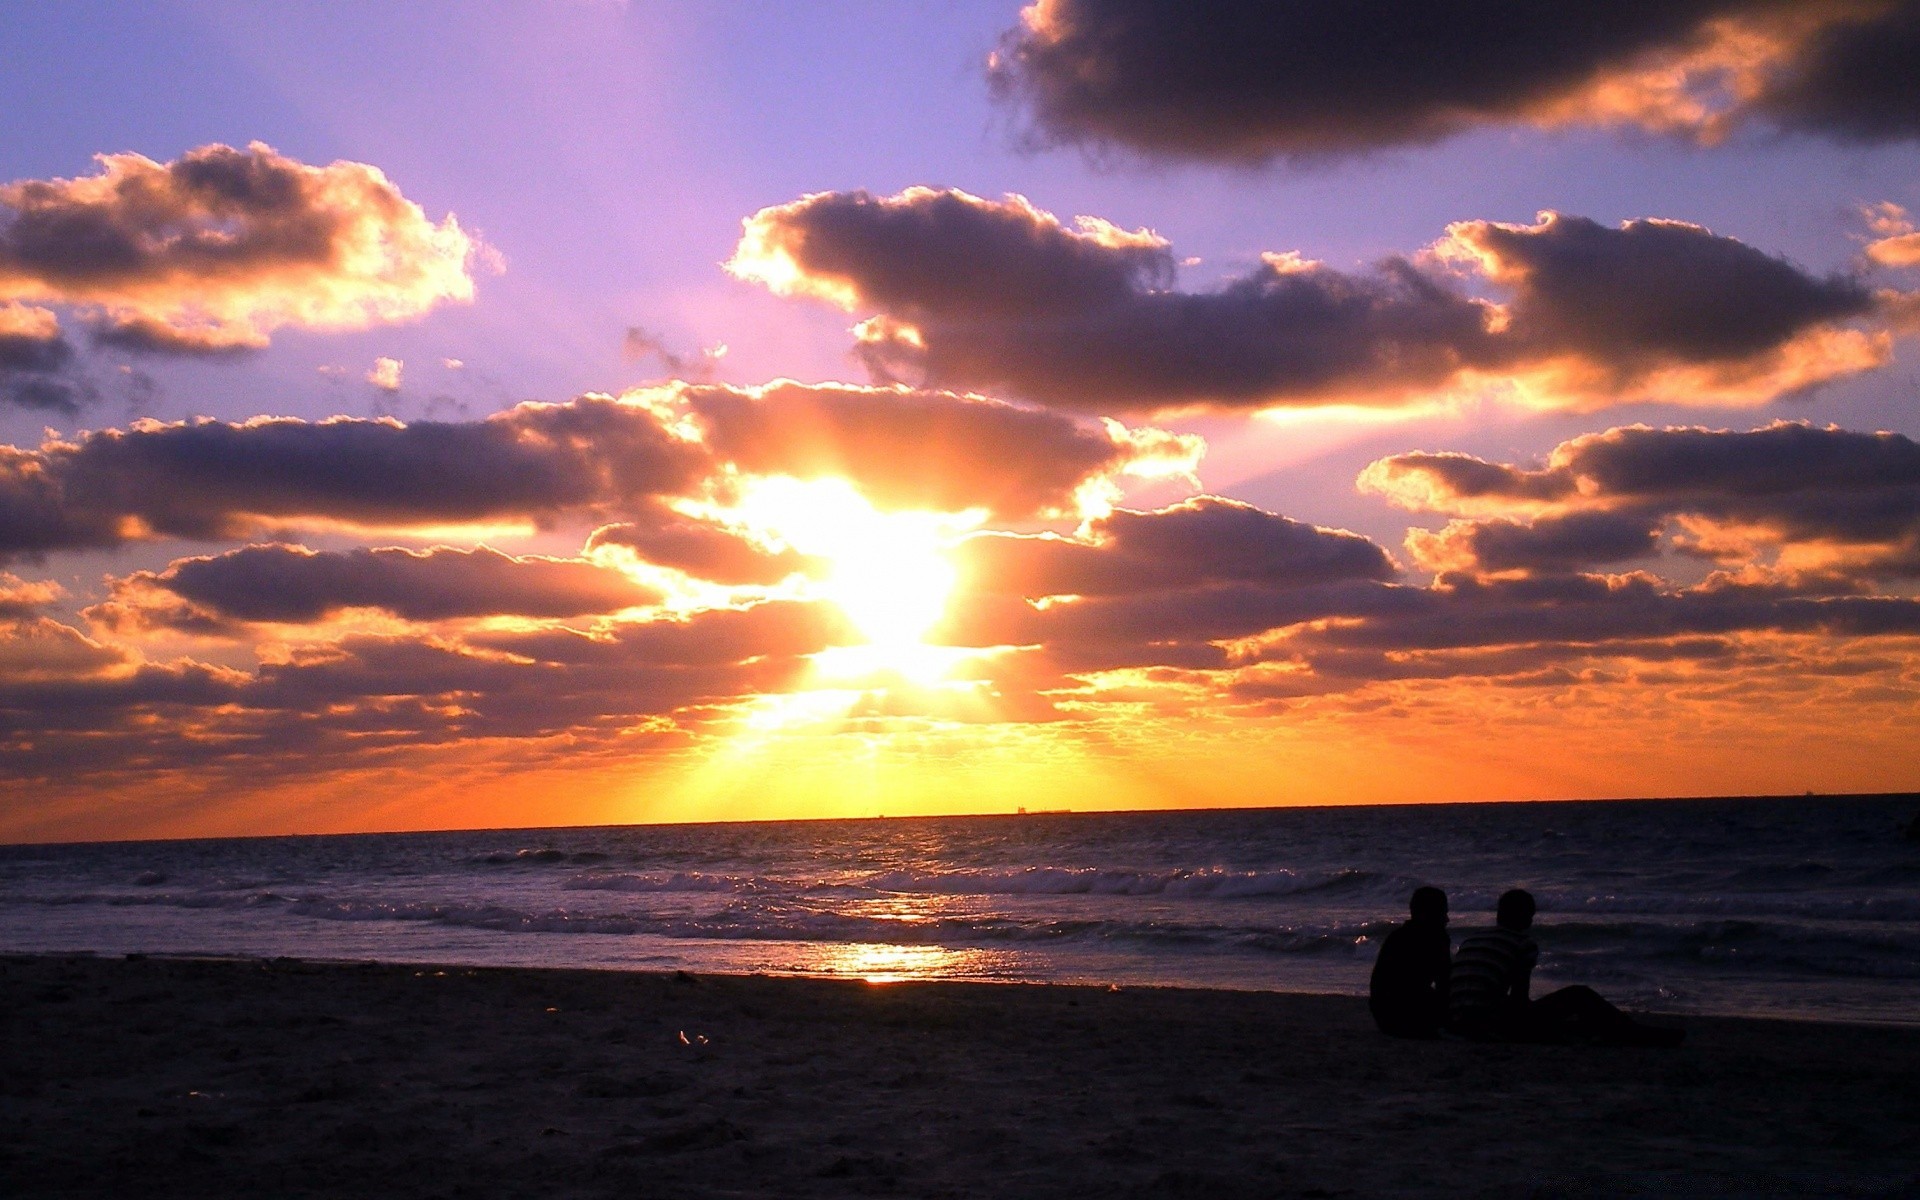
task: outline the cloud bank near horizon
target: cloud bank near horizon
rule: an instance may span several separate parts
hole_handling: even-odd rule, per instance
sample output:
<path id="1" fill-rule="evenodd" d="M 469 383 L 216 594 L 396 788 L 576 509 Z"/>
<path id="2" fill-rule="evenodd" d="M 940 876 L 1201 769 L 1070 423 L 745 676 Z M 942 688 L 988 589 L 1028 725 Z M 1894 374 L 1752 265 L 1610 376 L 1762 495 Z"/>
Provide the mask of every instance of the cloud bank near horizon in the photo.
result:
<path id="1" fill-rule="evenodd" d="M 1417 576 L 1374 540 L 1212 495 L 1146 509 L 1076 503 L 1088 485 L 1167 451 L 1146 434 L 944 392 L 781 384 L 758 390 L 684 385 L 512 410 L 464 424 L 368 421 L 153 424 L 10 454 L 10 480 L 46 504 L 0 507 L 0 534 L 16 552 L 43 554 L 167 537 L 242 543 L 107 579 L 104 594 L 69 596 L 49 581 L 0 576 L 0 757 L 10 778 L 62 786 L 118 786 L 179 771 L 296 777 L 498 753 L 553 767 L 674 755 L 723 740 L 780 697 L 844 693 L 852 697 L 819 733 L 930 730 L 958 721 L 1095 741 L 1195 726 L 1256 729 L 1276 713 L 1360 725 L 1473 688 L 1476 696 L 1613 704 L 1643 694 L 1719 712 L 1730 693 L 1778 696 L 1783 680 L 1863 719 L 1913 701 L 1920 676 L 1920 446 L 1902 436 L 1779 423 L 1744 431 L 1624 426 L 1564 442 L 1539 466 L 1423 452 L 1380 459 L 1360 482 L 1400 507 L 1450 518 L 1407 539 Z M 942 505 L 988 523 L 950 541 L 956 586 L 928 642 L 955 657 L 948 680 L 910 686 L 880 666 L 838 677 L 822 664 L 867 640 L 842 608 L 809 588 L 836 564 L 800 552 L 728 505 L 761 472 L 854 483 L 876 507 Z M 445 530 L 464 521 L 554 538 L 578 531 L 575 555 L 449 544 Z M 303 520 L 332 538 L 409 527 L 436 544 L 334 547 L 248 540 Z M 89 482 L 101 471 L 141 482 L 102 498 Z M 47 529 L 94 531 L 61 543 Z"/>

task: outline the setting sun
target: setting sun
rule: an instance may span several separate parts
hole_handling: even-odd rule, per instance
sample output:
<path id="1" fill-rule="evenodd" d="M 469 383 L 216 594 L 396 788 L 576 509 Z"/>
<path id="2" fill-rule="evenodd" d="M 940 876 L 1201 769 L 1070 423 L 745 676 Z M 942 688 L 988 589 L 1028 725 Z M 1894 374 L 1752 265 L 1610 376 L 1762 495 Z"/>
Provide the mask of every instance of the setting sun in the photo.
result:
<path id="1" fill-rule="evenodd" d="M 878 511 L 845 481 L 835 479 L 804 481 L 783 477 L 756 481 L 737 507 L 743 520 L 779 538 L 799 552 L 827 560 L 830 573 L 818 583 L 817 594 L 837 604 L 867 639 L 875 666 L 906 666 L 926 633 L 943 614 L 958 576 L 945 552 L 950 536 L 970 522 L 941 514 Z"/>

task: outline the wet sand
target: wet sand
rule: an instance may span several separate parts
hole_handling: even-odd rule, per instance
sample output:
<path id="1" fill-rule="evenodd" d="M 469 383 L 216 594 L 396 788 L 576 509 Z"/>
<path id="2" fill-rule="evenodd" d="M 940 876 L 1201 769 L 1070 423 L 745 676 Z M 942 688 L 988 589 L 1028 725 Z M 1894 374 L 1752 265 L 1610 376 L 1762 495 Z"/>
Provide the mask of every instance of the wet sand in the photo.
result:
<path id="1" fill-rule="evenodd" d="M 1177 990 L 851 982 L 766 978 L 150 958 L 0 957 L 0 1196 L 281 1197 L 1090 1197 L 1815 1195 L 1920 1196 L 1920 1030 L 1698 1018 L 1677 1051 L 1393 1042 L 1377 1034 L 1354 998 Z"/>

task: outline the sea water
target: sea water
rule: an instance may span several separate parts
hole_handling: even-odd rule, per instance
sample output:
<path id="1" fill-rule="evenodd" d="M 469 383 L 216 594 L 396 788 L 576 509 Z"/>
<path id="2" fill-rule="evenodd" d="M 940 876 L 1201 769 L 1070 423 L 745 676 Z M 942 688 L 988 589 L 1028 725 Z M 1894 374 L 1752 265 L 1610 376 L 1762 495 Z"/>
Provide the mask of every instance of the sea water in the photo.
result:
<path id="1" fill-rule="evenodd" d="M 1488 924 L 1499 892 L 1525 886 L 1539 899 L 1537 990 L 1579 981 L 1635 1009 L 1920 1024 L 1920 843 L 1903 836 L 1920 803 L 1910 796 L 1357 807 L 603 827 L 0 847 L 0 951 L 210 954 L 451 963 L 1115 984 L 1362 993 L 1379 941 L 1403 916 L 1412 889 L 1432 883 L 1450 894 L 1455 937 Z"/>

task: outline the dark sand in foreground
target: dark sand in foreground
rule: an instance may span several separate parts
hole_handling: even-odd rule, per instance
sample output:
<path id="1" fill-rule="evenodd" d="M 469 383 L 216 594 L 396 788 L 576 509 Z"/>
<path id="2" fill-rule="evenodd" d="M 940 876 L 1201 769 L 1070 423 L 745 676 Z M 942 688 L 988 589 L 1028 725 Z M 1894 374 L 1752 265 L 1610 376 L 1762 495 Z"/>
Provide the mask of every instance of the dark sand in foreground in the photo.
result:
<path id="1" fill-rule="evenodd" d="M 773 978 L 187 960 L 0 958 L 0 1195 L 11 1197 L 1049 1196 L 1864 1195 L 1920 1195 L 1920 1030 L 1701 1019 L 1678 1051 L 1391 1042 L 1372 1031 L 1362 1002 L 1344 997 L 956 984 L 887 985 Z"/>

